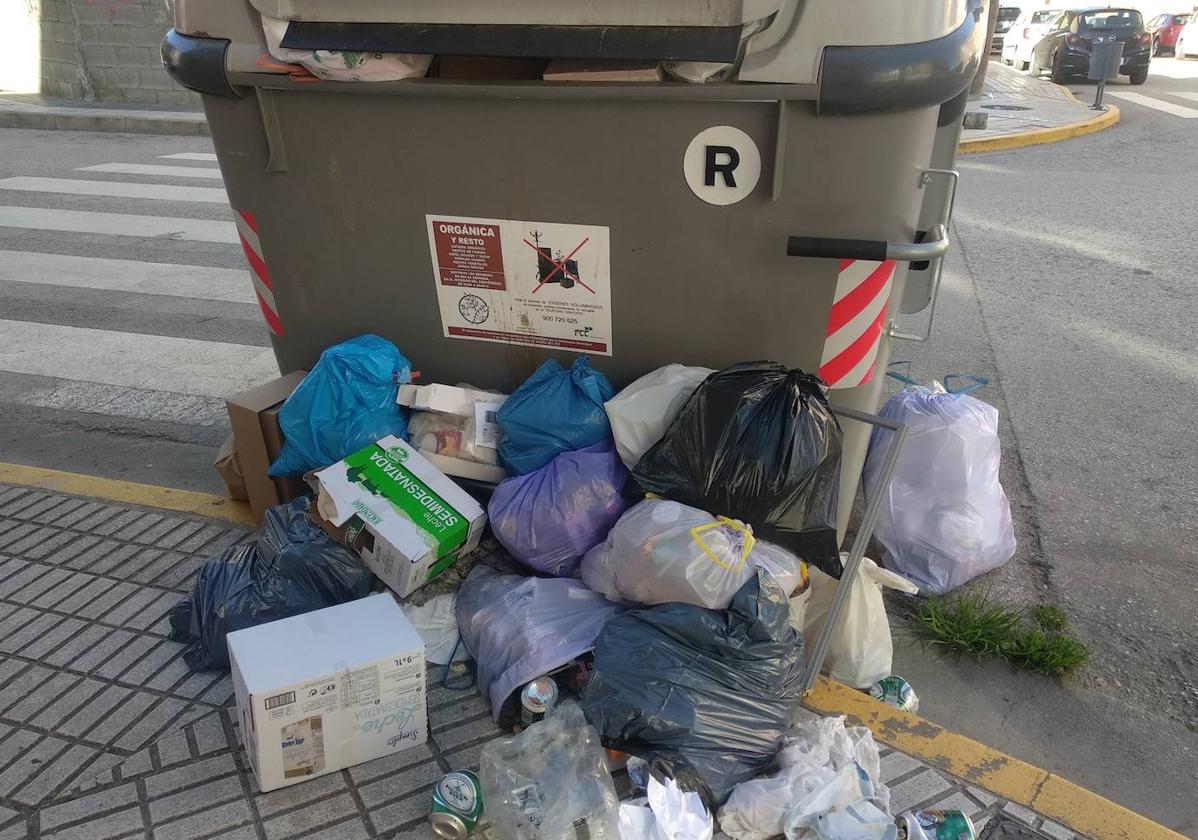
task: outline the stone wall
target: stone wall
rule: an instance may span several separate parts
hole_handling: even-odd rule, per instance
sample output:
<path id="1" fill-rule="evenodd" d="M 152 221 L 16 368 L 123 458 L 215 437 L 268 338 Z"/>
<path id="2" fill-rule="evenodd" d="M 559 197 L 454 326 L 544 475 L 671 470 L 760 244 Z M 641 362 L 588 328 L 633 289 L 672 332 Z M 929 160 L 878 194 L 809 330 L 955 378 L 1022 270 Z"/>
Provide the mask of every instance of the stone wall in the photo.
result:
<path id="1" fill-rule="evenodd" d="M 164 0 L 7 0 L 27 3 L 40 20 L 40 44 L 41 93 L 47 97 L 170 106 L 199 106 L 199 95 L 181 88 L 166 73 L 161 62 L 160 47 L 163 36 L 173 22 Z"/>

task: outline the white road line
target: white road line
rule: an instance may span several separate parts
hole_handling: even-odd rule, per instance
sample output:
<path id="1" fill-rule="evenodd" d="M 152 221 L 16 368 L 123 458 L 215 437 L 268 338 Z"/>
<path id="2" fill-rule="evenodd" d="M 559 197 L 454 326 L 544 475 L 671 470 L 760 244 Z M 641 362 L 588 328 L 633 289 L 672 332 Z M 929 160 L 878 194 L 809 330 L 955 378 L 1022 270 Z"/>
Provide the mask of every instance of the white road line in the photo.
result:
<path id="1" fill-rule="evenodd" d="M 139 183 L 95 181 L 73 179 L 20 176 L 0 180 L 0 189 L 16 190 L 34 192 L 179 201 L 226 204 L 228 200 L 224 188 L 212 188 Z"/>
<path id="2" fill-rule="evenodd" d="M 1180 105 L 1138 93 L 1118 91 L 1112 91 L 1108 89 L 1106 93 L 1110 96 L 1164 112 L 1186 119 L 1198 118 L 1198 109 Z"/>
<path id="3" fill-rule="evenodd" d="M 157 156 L 161 159 L 182 160 L 210 162 L 217 162 L 217 155 L 210 153 L 186 152 Z"/>
<path id="4" fill-rule="evenodd" d="M 1194 101 L 1198 101 L 1198 92 L 1178 91 L 1167 91 L 1167 94 L 1170 95 L 1179 97 Z"/>
<path id="5" fill-rule="evenodd" d="M 55 209 L 0 206 L 0 227 L 170 239 L 235 244 L 239 242 L 235 225 L 231 222 Z"/>
<path id="6" fill-rule="evenodd" d="M 173 166 L 140 164 L 112 163 L 107 163 L 77 168 L 77 171 L 98 172 L 170 177 L 221 179 L 221 170 L 202 167 Z"/>
<path id="7" fill-rule="evenodd" d="M 64 287 L 160 295 L 206 300 L 252 304 L 256 302 L 248 271 L 241 270 L 114 259 L 0 250 L 0 281 L 43 284 Z"/>
<path id="8" fill-rule="evenodd" d="M 228 396 L 278 376 L 278 367 L 271 349 L 236 344 L 0 319 L 0 332 L 6 339 L 0 343 L 0 370 L 17 373 L 136 388 L 215 397 Z"/>

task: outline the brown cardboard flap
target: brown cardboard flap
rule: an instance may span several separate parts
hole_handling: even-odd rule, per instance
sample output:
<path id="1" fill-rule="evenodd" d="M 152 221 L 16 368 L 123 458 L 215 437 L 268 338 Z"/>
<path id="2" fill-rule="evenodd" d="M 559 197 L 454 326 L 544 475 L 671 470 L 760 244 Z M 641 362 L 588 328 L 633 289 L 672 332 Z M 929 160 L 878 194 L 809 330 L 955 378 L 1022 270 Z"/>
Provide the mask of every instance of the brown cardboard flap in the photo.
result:
<path id="1" fill-rule="evenodd" d="M 297 371 L 227 399 L 227 409 L 245 481 L 247 494 L 255 520 L 260 523 L 267 508 L 288 500 L 285 486 L 282 493 L 267 471 L 273 459 L 267 444 L 268 437 L 281 448 L 282 435 L 278 428 L 277 409 L 305 376 L 307 371 Z M 263 413 L 270 409 L 277 410 L 264 422 Z M 264 425 L 271 425 L 270 431 L 264 430 Z"/>
<path id="2" fill-rule="evenodd" d="M 214 461 L 214 467 L 224 482 L 227 494 L 231 499 L 239 501 L 248 501 L 248 497 L 245 478 L 240 459 L 236 450 L 234 437 L 231 432 L 223 442 Z"/>

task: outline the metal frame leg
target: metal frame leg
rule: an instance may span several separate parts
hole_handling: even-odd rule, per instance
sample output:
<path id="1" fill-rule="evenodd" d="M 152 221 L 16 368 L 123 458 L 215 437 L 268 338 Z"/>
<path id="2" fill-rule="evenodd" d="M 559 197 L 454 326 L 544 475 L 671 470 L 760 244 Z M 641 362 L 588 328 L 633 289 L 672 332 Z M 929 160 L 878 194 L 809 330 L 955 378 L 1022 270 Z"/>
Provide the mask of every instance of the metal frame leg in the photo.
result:
<path id="1" fill-rule="evenodd" d="M 849 586 L 858 574 L 866 548 L 872 536 L 880 510 L 882 499 L 894 473 L 908 430 L 905 425 L 874 414 L 834 405 L 830 409 L 838 416 L 889 430 L 893 433 L 879 476 L 879 483 L 867 505 L 819 635 L 810 651 L 808 666 L 803 678 L 802 691 L 804 695 L 811 691 L 819 674 L 849 591 Z"/>

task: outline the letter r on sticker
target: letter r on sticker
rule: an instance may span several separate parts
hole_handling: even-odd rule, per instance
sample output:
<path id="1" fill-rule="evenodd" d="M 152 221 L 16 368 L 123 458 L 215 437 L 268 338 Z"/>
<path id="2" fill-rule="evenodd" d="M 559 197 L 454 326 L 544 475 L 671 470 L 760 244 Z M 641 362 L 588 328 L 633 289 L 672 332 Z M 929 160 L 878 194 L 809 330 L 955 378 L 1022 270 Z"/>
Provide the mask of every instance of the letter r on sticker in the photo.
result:
<path id="1" fill-rule="evenodd" d="M 735 188 L 736 182 L 733 173 L 740 162 L 740 154 L 734 147 L 726 145 L 707 145 L 705 151 L 704 184 L 708 186 L 714 186 L 717 172 L 722 175 L 725 186 Z"/>

